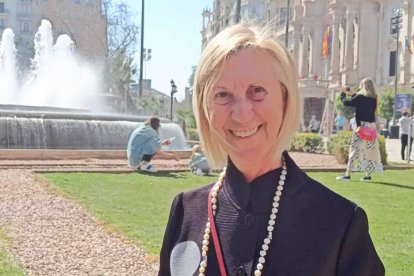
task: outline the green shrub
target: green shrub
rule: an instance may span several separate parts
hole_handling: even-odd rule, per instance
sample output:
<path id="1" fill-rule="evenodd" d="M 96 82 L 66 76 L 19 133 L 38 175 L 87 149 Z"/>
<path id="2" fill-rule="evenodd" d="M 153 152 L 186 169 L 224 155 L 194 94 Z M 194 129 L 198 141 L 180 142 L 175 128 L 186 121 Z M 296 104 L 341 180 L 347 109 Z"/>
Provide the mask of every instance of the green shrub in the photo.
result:
<path id="1" fill-rule="evenodd" d="M 322 153 L 323 151 L 323 137 L 315 133 L 296 133 L 294 136 L 290 146 L 290 150 L 293 151 L 299 152 L 316 153 Z"/>
<path id="2" fill-rule="evenodd" d="M 187 128 L 187 139 L 193 141 L 197 141 L 201 140 L 199 138 L 199 134 L 197 129 L 195 128 Z"/>
<path id="3" fill-rule="evenodd" d="M 327 149 L 328 153 L 335 156 L 336 160 L 340 163 L 347 163 L 348 161 L 349 149 L 352 137 L 353 131 L 341 131 L 336 135 L 332 135 L 329 140 L 327 144 Z M 379 146 L 380 150 L 381 160 L 382 164 L 387 164 L 387 156 L 385 144 L 385 139 L 382 135 L 378 135 Z"/>
<path id="4" fill-rule="evenodd" d="M 387 156 L 385 140 L 384 136 L 380 135 L 378 137 L 380 151 L 381 159 L 382 164 L 385 165 L 387 164 Z"/>

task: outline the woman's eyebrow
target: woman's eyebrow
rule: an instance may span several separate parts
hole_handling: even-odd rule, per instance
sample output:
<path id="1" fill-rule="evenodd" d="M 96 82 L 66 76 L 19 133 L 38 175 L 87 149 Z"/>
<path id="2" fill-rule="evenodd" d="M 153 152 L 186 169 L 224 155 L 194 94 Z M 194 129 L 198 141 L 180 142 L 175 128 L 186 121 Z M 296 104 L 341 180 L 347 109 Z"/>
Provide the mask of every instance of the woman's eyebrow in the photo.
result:
<path id="1" fill-rule="evenodd" d="M 213 89 L 216 90 L 221 89 L 228 90 L 228 88 L 224 86 L 219 85 L 217 86 L 213 86 Z"/>

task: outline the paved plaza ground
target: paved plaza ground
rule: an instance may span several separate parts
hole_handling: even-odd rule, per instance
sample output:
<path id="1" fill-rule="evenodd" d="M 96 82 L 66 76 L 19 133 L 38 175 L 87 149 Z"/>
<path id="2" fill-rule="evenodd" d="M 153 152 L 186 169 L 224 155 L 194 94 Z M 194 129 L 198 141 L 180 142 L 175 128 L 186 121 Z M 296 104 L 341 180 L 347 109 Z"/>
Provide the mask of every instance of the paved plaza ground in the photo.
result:
<path id="1" fill-rule="evenodd" d="M 114 233 L 110 233 L 105 229 L 78 204 L 62 196 L 41 180 L 34 172 L 39 171 L 89 171 L 128 172 L 125 160 L 114 160 L 83 159 L 79 160 L 28 160 L 0 161 L 0 228 L 4 226 L 14 245 L 8 249 L 10 254 L 23 268 L 28 275 L 156 275 L 157 271 L 156 262 L 144 253 L 141 249 Z M 338 163 L 333 156 L 316 154 L 292 153 L 291 155 L 299 166 L 308 170 L 326 171 L 330 170 L 345 171 L 345 165 Z M 400 140 L 387 140 L 388 157 L 390 162 L 398 167 L 406 167 L 407 163 L 400 160 Z M 154 164 L 161 170 L 188 170 L 188 159 L 183 159 L 178 162 L 170 160 L 154 160 Z"/>

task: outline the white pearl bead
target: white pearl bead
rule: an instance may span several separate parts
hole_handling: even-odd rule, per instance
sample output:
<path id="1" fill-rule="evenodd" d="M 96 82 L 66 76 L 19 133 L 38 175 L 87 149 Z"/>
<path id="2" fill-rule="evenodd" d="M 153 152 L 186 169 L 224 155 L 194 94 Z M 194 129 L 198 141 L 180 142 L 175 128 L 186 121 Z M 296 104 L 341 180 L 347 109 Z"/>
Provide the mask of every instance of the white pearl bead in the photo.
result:
<path id="1" fill-rule="evenodd" d="M 211 201 L 214 205 L 215 204 L 217 203 L 217 199 L 216 198 L 212 198 Z"/>
<path id="2" fill-rule="evenodd" d="M 285 180 L 286 178 L 286 176 L 282 174 L 280 177 L 281 180 Z"/>
<path id="3" fill-rule="evenodd" d="M 270 247 L 266 244 L 263 244 L 262 247 L 263 250 L 267 251 L 269 248 Z"/>
<path id="4" fill-rule="evenodd" d="M 257 265 L 257 269 L 260 270 L 264 269 L 263 268 L 263 264 L 259 263 Z"/>
<path id="5" fill-rule="evenodd" d="M 214 204 L 212 207 L 213 210 L 216 210 L 217 209 L 217 205 Z"/>
<path id="6" fill-rule="evenodd" d="M 204 234 L 203 238 L 204 236 L 204 240 L 209 240 L 210 236 L 209 234 Z"/>
<path id="7" fill-rule="evenodd" d="M 210 228 L 206 228 L 205 231 L 206 234 L 209 234 L 210 232 Z"/>
<path id="8" fill-rule="evenodd" d="M 207 256 L 207 251 L 204 251 L 203 249 L 202 254 L 203 257 Z"/>
<path id="9" fill-rule="evenodd" d="M 209 249 L 207 245 L 203 245 L 202 248 L 202 250 L 207 251 L 209 250 L 207 249 Z"/>
<path id="10" fill-rule="evenodd" d="M 207 263 L 204 259 L 200 264 L 200 266 L 205 268 L 207 265 Z"/>
<path id="11" fill-rule="evenodd" d="M 209 241 L 207 240 L 203 240 L 203 245 L 209 246 L 207 245 L 209 245 Z"/>
<path id="12" fill-rule="evenodd" d="M 268 221 L 268 224 L 272 226 L 275 224 L 275 221 L 271 219 L 271 220 Z"/>
<path id="13" fill-rule="evenodd" d="M 267 229 L 269 232 L 273 231 L 274 229 L 274 227 L 272 226 L 268 226 Z"/>
<path id="14" fill-rule="evenodd" d="M 264 240 L 265 245 L 266 244 L 270 244 L 270 239 L 266 238 Z"/>
<path id="15" fill-rule="evenodd" d="M 283 190 L 283 186 L 279 186 L 278 185 L 277 190 L 282 191 Z"/>
<path id="16" fill-rule="evenodd" d="M 261 271 L 257 270 L 255 270 L 254 275 L 257 276 L 261 276 Z"/>
<path id="17" fill-rule="evenodd" d="M 284 168 L 281 173 L 282 175 L 286 175 L 287 173 L 287 172 Z"/>
<path id="18" fill-rule="evenodd" d="M 272 208 L 272 213 L 275 214 L 279 211 L 278 210 L 277 208 Z"/>
<path id="19" fill-rule="evenodd" d="M 271 219 L 274 220 L 276 219 L 276 216 L 273 212 L 270 216 Z"/>
<path id="20" fill-rule="evenodd" d="M 279 198 L 281 196 L 281 192 L 278 190 L 277 189 L 276 194 Z"/>
<path id="21" fill-rule="evenodd" d="M 263 264 L 264 262 L 265 264 L 265 258 L 264 257 L 260 257 L 259 259 L 259 263 Z"/>
<path id="22" fill-rule="evenodd" d="M 210 222 L 207 222 L 206 225 L 207 228 L 210 228 Z"/>
<path id="23" fill-rule="evenodd" d="M 280 196 L 276 195 L 274 198 L 274 199 L 276 202 L 276 203 L 280 200 Z"/>
<path id="24" fill-rule="evenodd" d="M 200 267 L 199 270 L 200 273 L 204 273 L 205 272 L 205 268 L 204 267 Z"/>
<path id="25" fill-rule="evenodd" d="M 205 274 L 203 273 L 201 273 L 197 276 L 205 276 Z"/>
<path id="26" fill-rule="evenodd" d="M 266 251 L 262 250 L 260 252 L 260 256 L 264 257 L 265 255 L 266 257 Z"/>
<path id="27" fill-rule="evenodd" d="M 282 180 L 279 180 L 278 184 L 280 185 L 284 185 L 286 183 Z"/>
<path id="28" fill-rule="evenodd" d="M 213 191 L 212 196 L 214 198 L 218 197 L 217 196 L 217 192 L 215 191 Z"/>

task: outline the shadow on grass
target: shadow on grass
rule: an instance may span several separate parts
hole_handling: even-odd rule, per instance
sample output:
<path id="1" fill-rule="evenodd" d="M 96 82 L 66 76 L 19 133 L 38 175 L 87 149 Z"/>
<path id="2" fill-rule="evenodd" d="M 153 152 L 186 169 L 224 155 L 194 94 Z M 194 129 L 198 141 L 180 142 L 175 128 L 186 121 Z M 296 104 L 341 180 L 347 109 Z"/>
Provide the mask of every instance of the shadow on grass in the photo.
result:
<path id="1" fill-rule="evenodd" d="M 388 186 L 400 188 L 414 190 L 414 187 L 408 186 L 397 184 L 385 182 L 373 181 L 369 182 L 372 184 L 378 184 Z"/>
<path id="2" fill-rule="evenodd" d="M 140 171 L 136 173 L 149 176 L 160 177 L 164 177 L 180 179 L 186 178 L 184 177 L 186 176 L 178 172 L 164 171 L 159 171 L 155 173 L 148 172 L 142 171 Z"/>

